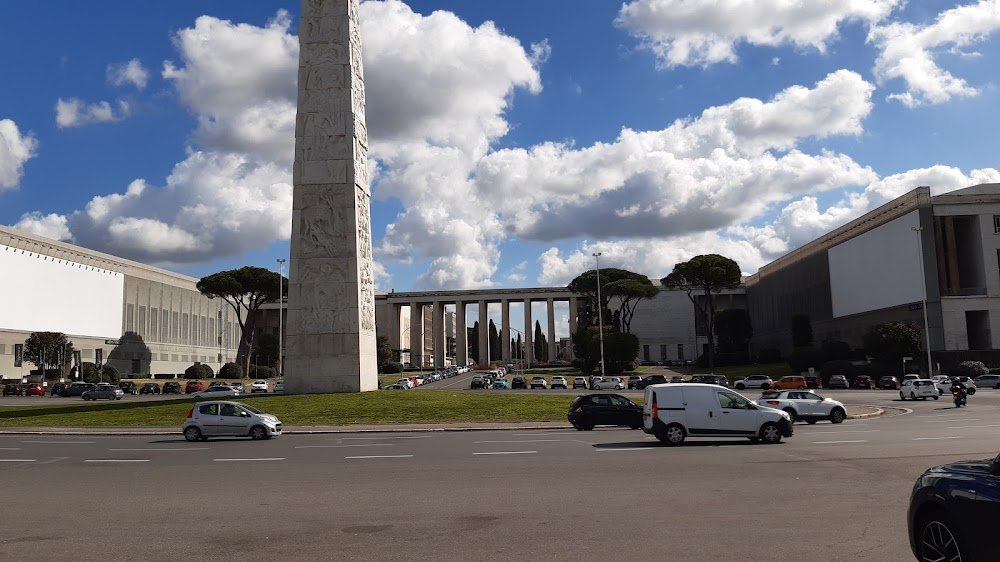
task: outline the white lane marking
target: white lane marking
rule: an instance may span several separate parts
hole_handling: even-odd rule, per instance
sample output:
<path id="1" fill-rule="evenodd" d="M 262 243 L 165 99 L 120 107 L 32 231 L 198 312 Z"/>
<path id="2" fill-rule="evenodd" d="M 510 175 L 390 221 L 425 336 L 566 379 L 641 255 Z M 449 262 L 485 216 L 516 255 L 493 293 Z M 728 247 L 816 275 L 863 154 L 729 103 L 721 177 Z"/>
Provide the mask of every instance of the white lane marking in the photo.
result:
<path id="1" fill-rule="evenodd" d="M 209 450 L 209 447 L 196 447 L 194 448 L 112 448 L 108 451 L 188 451 Z"/>
<path id="2" fill-rule="evenodd" d="M 0 450 L 8 451 L 12 451 L 21 450 L 20 448 L 13 448 L 15 447 L 6 448 L 0 447 Z"/>
<path id="3" fill-rule="evenodd" d="M 388 436 L 384 437 L 349 437 L 334 439 L 330 440 L 374 440 L 397 439 L 419 439 L 430 438 L 433 436 Z"/>
<path id="4" fill-rule="evenodd" d="M 21 443 L 30 444 L 93 444 L 97 441 L 42 441 L 40 440 L 36 441 L 26 440 Z"/>
<path id="5" fill-rule="evenodd" d="M 919 440 L 933 440 L 956 439 L 960 439 L 963 437 L 959 436 L 949 436 L 947 437 L 929 437 L 913 438 L 912 440 L 916 441 Z"/>
<path id="6" fill-rule="evenodd" d="M 992 424 L 990 425 L 983 425 L 961 426 L 956 426 L 948 427 L 948 429 L 959 429 L 982 428 L 991 428 L 1000 427 L 1000 424 Z"/>
<path id="7" fill-rule="evenodd" d="M 388 458 L 410 458 L 414 455 L 368 455 L 366 456 L 348 456 L 343 458 L 348 459 L 365 459 Z"/>
<path id="8" fill-rule="evenodd" d="M 819 434 L 827 434 L 850 433 L 863 433 L 878 432 L 881 430 L 841 430 L 837 431 L 814 431 L 806 432 L 810 435 Z"/>
<path id="9" fill-rule="evenodd" d="M 832 444 L 855 443 L 866 443 L 866 440 L 842 440 L 838 441 L 831 441 L 813 442 L 813 444 Z"/>
<path id="10" fill-rule="evenodd" d="M 655 449 L 648 447 L 632 447 L 628 448 L 597 448 L 596 450 L 600 452 L 613 451 L 649 451 Z"/>
<path id="11" fill-rule="evenodd" d="M 474 444 L 493 443 L 520 443 L 543 442 L 564 442 L 569 440 L 557 439 L 529 439 L 525 440 L 494 440 L 474 441 Z"/>
<path id="12" fill-rule="evenodd" d="M 218 458 L 212 460 L 218 462 L 229 462 L 252 461 L 282 461 L 286 459 L 282 457 L 280 458 Z"/>
<path id="13" fill-rule="evenodd" d="M 351 444 L 329 445 L 318 445 L 296 446 L 293 449 L 327 448 L 359 447 L 377 447 L 392 446 L 395 444 L 389 443 L 368 443 L 364 444 Z"/>
<path id="14" fill-rule="evenodd" d="M 149 462 L 149 459 L 88 459 L 83 462 L 92 463 L 124 463 L 145 462 Z"/>
<path id="15" fill-rule="evenodd" d="M 937 414 L 933 414 L 919 415 L 916 417 L 944 417 L 955 416 L 959 414 L 955 412 L 951 412 L 949 413 Z"/>
<path id="16" fill-rule="evenodd" d="M 0 462 L 35 462 L 35 459 L 0 459 Z"/>
<path id="17" fill-rule="evenodd" d="M 538 451 L 498 451 L 496 452 L 474 452 L 473 455 L 497 455 L 520 454 L 534 454 Z"/>
<path id="18" fill-rule="evenodd" d="M 941 420 L 925 420 L 924 423 L 946 423 L 963 422 L 980 421 L 976 418 L 968 419 L 963 419 L 959 419 Z"/>
<path id="19" fill-rule="evenodd" d="M 525 433 L 516 433 L 510 434 L 516 436 L 528 436 L 551 435 L 574 435 L 579 432 L 573 431 L 568 432 L 562 431 L 557 432 L 544 430 L 540 430 L 535 432 Z"/>

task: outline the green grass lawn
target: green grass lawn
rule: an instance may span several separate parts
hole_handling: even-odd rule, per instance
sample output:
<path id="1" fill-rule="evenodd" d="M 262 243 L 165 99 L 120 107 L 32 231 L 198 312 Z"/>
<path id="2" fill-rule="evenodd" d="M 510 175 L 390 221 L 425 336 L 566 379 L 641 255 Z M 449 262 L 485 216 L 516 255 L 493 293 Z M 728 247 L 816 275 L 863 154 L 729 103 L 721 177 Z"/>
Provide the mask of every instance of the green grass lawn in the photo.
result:
<path id="1" fill-rule="evenodd" d="M 565 421 L 567 410 L 574 396 L 494 392 L 480 393 L 422 390 L 418 391 L 387 391 L 352 394 L 241 396 L 238 400 L 275 415 L 285 424 L 302 425 L 380 424 L 407 423 Z M 195 400 L 181 400 L 165 402 L 130 402 L 126 400 L 117 402 L 72 405 L 8 407 L 0 408 L 0 427 L 26 426 L 45 427 L 125 427 L 129 426 L 180 427 Z"/>

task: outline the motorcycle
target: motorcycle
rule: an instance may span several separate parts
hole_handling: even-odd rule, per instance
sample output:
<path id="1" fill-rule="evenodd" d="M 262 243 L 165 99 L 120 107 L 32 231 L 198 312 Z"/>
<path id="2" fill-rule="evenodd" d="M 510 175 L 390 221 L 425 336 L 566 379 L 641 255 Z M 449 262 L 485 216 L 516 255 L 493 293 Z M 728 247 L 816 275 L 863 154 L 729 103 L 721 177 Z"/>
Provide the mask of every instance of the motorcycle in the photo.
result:
<path id="1" fill-rule="evenodd" d="M 954 391 L 953 395 L 955 407 L 961 407 L 967 405 L 967 398 L 964 392 Z"/>

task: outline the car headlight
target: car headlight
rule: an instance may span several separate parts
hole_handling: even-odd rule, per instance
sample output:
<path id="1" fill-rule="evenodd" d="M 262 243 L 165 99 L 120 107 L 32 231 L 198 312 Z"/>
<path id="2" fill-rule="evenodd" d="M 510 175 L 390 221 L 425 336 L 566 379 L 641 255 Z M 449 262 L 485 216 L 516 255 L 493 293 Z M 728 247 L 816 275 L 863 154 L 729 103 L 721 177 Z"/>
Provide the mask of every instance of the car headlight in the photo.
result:
<path id="1" fill-rule="evenodd" d="M 782 411 L 782 416 L 785 420 L 789 420 L 790 422 L 790 415 L 786 412 Z"/>

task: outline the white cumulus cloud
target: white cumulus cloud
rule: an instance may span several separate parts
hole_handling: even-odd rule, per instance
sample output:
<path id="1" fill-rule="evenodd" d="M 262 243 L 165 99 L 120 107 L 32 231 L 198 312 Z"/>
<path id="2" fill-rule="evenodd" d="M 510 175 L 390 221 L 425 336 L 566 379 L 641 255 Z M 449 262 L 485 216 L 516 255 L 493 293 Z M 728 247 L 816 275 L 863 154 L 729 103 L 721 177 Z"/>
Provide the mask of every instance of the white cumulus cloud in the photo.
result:
<path id="1" fill-rule="evenodd" d="M 0 119 L 0 190 L 16 188 L 19 184 L 22 176 L 24 163 L 37 154 L 38 143 L 37 139 L 29 133 L 22 134 L 15 122 L 10 119 Z"/>
<path id="2" fill-rule="evenodd" d="M 934 58 L 936 54 L 948 47 L 953 51 L 985 40 L 1000 28 L 1000 0 L 981 0 L 976 3 L 952 8 L 939 14 L 933 23 L 926 25 L 898 22 L 876 27 L 869 33 L 869 40 L 879 48 L 880 52 L 875 64 L 874 72 L 881 84 L 900 78 L 906 85 L 906 91 L 889 95 L 888 99 L 895 99 L 910 107 L 926 104 L 937 104 L 945 102 L 956 96 L 976 96 L 980 91 L 941 67 Z"/>
<path id="3" fill-rule="evenodd" d="M 106 69 L 106 74 L 108 82 L 117 86 L 122 86 L 130 84 L 140 90 L 146 87 L 148 80 L 148 72 L 137 58 L 133 58 L 126 63 L 113 63 L 108 65 Z"/>
<path id="4" fill-rule="evenodd" d="M 21 218 L 14 226 L 14 228 L 28 232 L 35 235 L 61 241 L 71 241 L 71 234 L 67 224 L 67 220 L 65 216 L 53 213 L 46 215 L 35 212 L 23 214 Z"/>
<path id="5" fill-rule="evenodd" d="M 71 98 L 67 100 L 59 98 L 55 106 L 56 114 L 56 123 L 61 128 L 77 127 L 95 123 L 120 121 L 130 114 L 130 106 L 127 101 L 120 100 L 113 106 L 108 100 L 89 104 L 77 98 Z"/>
<path id="6" fill-rule="evenodd" d="M 736 46 L 741 43 L 772 47 L 791 45 L 800 48 L 812 48 L 824 53 L 828 43 L 838 37 L 838 27 L 845 22 L 874 23 L 885 19 L 902 0 L 827 0 L 818 2 L 778 0 L 634 0 L 622 4 L 615 23 L 641 40 L 643 45 L 656 55 L 661 65 L 666 67 L 706 65 L 737 61 Z"/>

